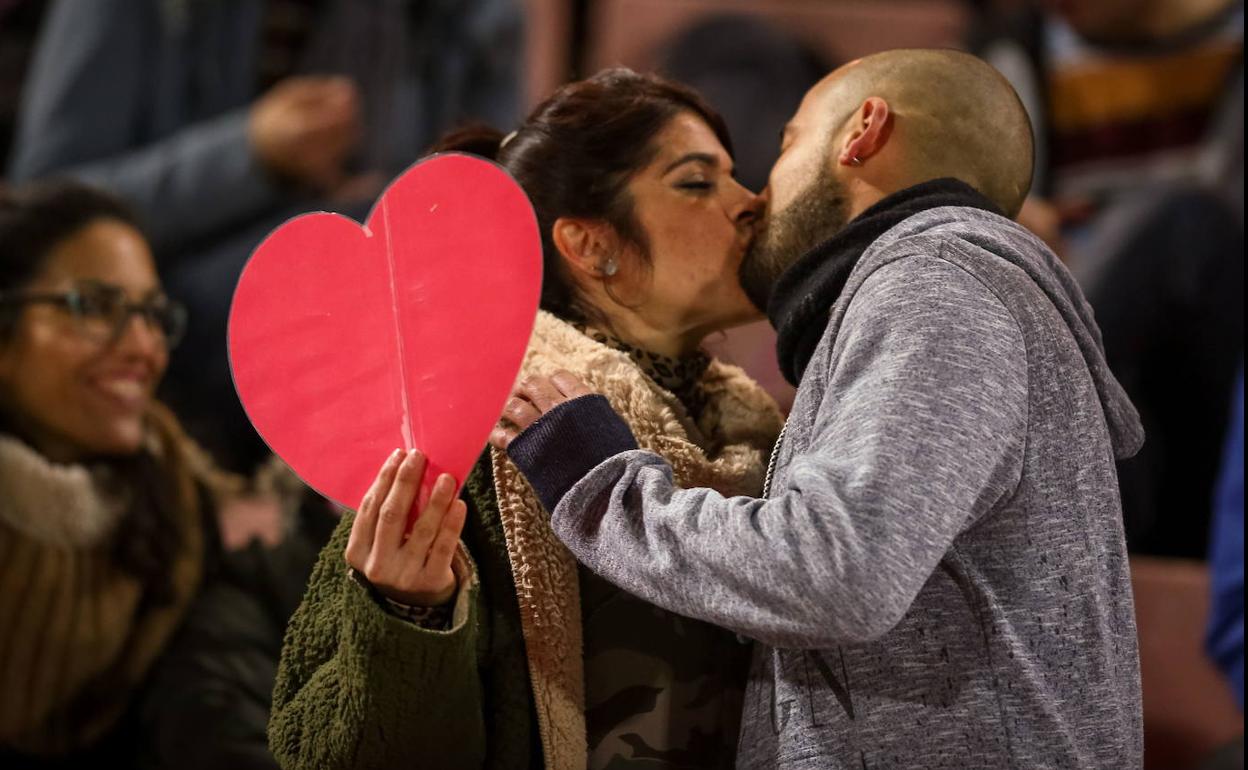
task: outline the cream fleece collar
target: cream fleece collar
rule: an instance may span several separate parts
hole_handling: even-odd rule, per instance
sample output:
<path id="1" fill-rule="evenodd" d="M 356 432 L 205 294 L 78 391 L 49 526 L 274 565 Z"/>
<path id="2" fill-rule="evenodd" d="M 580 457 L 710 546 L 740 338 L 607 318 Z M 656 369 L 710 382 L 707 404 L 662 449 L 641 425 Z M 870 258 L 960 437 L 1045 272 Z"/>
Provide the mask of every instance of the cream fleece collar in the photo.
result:
<path id="1" fill-rule="evenodd" d="M 44 455 L 12 435 L 0 433 L 0 523 L 43 543 L 64 548 L 90 548 L 106 540 L 115 530 L 129 504 L 129 496 L 107 463 L 87 464 L 60 464 L 49 461 Z M 242 479 L 218 469 L 209 455 L 185 435 L 174 416 L 161 403 L 153 403 L 148 414 L 148 432 L 142 450 L 160 460 L 181 484 L 184 503 L 190 504 L 192 483 L 202 484 L 217 502 L 243 491 L 245 485 Z"/>
<path id="2" fill-rule="evenodd" d="M 591 389 L 604 395 L 629 425 L 642 448 L 663 456 L 671 465 L 676 481 L 684 487 L 709 487 L 727 495 L 758 495 L 761 491 L 767 456 L 784 422 L 773 400 L 739 368 L 712 361 L 699 383 L 707 401 L 696 422 L 673 394 L 658 385 L 626 354 L 595 341 L 550 314 L 540 312 L 520 375 L 549 375 L 563 368 L 581 377 Z M 549 516 L 518 469 L 504 454 L 492 449 L 496 492 L 515 583 L 545 763 L 550 770 L 584 770 L 587 753 L 584 713 L 583 660 L 578 567 L 575 560 L 550 529 Z"/>
<path id="3" fill-rule="evenodd" d="M 99 544 L 113 532 L 125 508 L 124 494 L 110 488 L 108 473 L 102 468 L 94 469 L 82 464 L 65 465 L 51 462 L 36 450 L 12 436 L 0 434 L 0 522 L 38 541 L 66 548 L 88 548 Z"/>

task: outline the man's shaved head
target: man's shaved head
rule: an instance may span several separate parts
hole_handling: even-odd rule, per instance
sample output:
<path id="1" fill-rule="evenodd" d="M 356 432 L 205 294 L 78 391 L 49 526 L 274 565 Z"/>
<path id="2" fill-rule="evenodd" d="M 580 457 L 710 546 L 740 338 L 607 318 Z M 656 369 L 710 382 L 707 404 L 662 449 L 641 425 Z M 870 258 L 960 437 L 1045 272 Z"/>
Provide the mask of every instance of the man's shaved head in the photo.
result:
<path id="1" fill-rule="evenodd" d="M 972 55 L 950 50 L 895 50 L 872 55 L 848 64 L 827 77 L 810 92 L 811 106 L 825 113 L 831 133 L 840 130 L 870 96 L 886 101 L 895 119 L 906 174 L 916 183 L 942 177 L 954 177 L 974 186 L 1009 216 L 1016 216 L 1031 185 L 1033 169 L 1033 134 L 1026 111 L 1010 84 L 995 69 Z"/>
<path id="2" fill-rule="evenodd" d="M 1033 136 L 1024 107 L 1007 81 L 987 64 L 965 53 L 941 50 L 896 50 L 873 55 L 842 66 L 810 90 L 785 130 L 781 153 L 769 179 L 766 214 L 760 233 L 741 267 L 741 283 L 758 308 L 766 308 L 776 279 L 802 255 L 835 235 L 855 216 L 885 196 L 920 183 L 952 176 L 974 187 L 1010 217 L 1016 216 L 1030 187 L 1033 165 Z"/>

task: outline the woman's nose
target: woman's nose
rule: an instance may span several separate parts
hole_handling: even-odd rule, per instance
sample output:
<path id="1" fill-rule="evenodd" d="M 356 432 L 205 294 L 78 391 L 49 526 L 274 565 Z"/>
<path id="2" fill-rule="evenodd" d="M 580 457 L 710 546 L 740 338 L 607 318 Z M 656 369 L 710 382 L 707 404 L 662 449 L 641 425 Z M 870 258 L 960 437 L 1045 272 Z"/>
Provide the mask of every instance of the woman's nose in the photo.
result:
<path id="1" fill-rule="evenodd" d="M 756 194 L 738 184 L 740 195 L 733 217 L 734 221 L 743 226 L 753 224 L 762 214 L 764 203 L 762 196 Z"/>
<path id="2" fill-rule="evenodd" d="M 120 352 L 136 355 L 157 355 L 163 351 L 165 343 L 162 335 L 157 331 L 152 320 L 143 314 L 135 311 L 127 317 L 123 324 L 115 341 L 115 349 Z"/>

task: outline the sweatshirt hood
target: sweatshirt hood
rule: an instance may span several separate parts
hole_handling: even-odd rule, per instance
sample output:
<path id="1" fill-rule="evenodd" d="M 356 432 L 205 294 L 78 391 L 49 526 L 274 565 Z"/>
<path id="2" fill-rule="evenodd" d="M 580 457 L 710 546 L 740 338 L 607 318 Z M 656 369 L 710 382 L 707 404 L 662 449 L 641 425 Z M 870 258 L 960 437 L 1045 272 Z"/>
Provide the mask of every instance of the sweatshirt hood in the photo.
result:
<path id="1" fill-rule="evenodd" d="M 1016 223 L 998 214 L 978 208 L 953 206 L 928 210 L 903 221 L 882 235 L 872 246 L 872 250 L 884 248 L 902 239 L 919 235 L 928 236 L 956 237 L 1009 262 L 1025 272 L 1051 301 L 1075 339 L 1092 378 L 1104 411 L 1116 458 L 1123 459 L 1134 456 L 1144 443 L 1144 432 L 1138 412 L 1122 387 L 1110 370 L 1105 356 L 1103 341 L 1092 310 L 1072 275 L 1051 250 L 1032 233 Z"/>

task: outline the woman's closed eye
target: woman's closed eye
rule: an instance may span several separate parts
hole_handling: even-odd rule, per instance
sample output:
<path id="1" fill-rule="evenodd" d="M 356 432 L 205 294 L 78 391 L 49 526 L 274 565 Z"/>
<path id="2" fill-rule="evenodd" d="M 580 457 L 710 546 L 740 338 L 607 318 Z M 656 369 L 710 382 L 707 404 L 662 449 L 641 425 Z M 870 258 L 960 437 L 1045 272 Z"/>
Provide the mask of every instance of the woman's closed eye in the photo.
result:
<path id="1" fill-rule="evenodd" d="M 710 192 L 714 187 L 714 183 L 708 180 L 689 180 L 677 183 L 677 188 L 694 192 Z"/>

